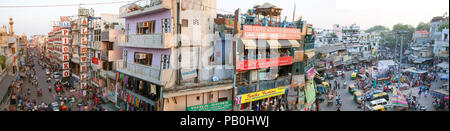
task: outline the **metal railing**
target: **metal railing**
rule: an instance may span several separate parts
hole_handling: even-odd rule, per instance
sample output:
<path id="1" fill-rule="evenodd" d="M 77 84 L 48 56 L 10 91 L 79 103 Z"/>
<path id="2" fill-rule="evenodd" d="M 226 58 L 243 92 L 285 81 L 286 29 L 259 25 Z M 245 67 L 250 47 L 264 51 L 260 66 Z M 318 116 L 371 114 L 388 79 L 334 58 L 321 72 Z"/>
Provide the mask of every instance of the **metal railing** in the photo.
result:
<path id="1" fill-rule="evenodd" d="M 161 33 L 159 33 L 157 34 L 136 35 L 127 35 L 123 37 L 119 40 L 119 46 L 137 47 L 146 48 L 164 48 L 164 35 Z"/>
<path id="2" fill-rule="evenodd" d="M 116 70 L 130 75 L 135 76 L 142 79 L 147 80 L 151 82 L 160 83 L 161 79 L 161 71 L 159 67 L 153 66 L 147 66 L 139 64 L 132 63 L 128 62 L 126 63 L 122 60 L 117 60 L 115 63 Z"/>
<path id="3" fill-rule="evenodd" d="M 162 1 L 163 0 L 139 0 L 134 2 L 123 6 L 119 8 L 119 16 L 123 17 L 127 15 L 136 11 L 141 11 L 145 9 L 146 8 L 152 7 L 157 5 L 161 5 Z M 133 8 L 133 6 L 135 7 L 137 8 Z"/>

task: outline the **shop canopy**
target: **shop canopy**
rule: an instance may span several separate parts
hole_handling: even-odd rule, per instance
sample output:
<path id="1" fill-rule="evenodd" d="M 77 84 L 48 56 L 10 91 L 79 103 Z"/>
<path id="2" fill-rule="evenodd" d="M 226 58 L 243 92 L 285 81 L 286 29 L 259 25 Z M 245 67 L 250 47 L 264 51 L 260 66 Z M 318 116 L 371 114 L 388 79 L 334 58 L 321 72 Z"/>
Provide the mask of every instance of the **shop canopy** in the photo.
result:
<path id="1" fill-rule="evenodd" d="M 422 74 L 427 73 L 427 71 L 421 70 L 415 70 L 415 68 L 409 68 L 402 71 L 405 72 L 409 72 L 418 74 Z"/>
<path id="2" fill-rule="evenodd" d="M 271 49 L 285 48 L 294 47 L 300 47 L 300 44 L 295 40 L 267 40 L 267 41 L 269 44 Z"/>
<path id="3" fill-rule="evenodd" d="M 239 39 L 240 43 L 242 43 L 245 47 L 245 49 L 256 49 L 257 45 L 256 46 L 256 42 L 257 41 L 253 40 Z"/>

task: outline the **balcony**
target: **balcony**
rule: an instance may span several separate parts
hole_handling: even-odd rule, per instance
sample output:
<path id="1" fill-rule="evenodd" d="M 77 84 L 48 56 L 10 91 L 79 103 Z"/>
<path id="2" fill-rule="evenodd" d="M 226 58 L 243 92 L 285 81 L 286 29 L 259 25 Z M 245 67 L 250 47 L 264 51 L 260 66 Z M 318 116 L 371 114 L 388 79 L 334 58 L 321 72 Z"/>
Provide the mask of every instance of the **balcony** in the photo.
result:
<path id="1" fill-rule="evenodd" d="M 111 41 L 113 41 L 111 36 L 112 32 L 111 34 L 110 31 L 103 31 L 101 34 L 101 41 L 113 42 Z"/>
<path id="2" fill-rule="evenodd" d="M 158 12 L 167 9 L 171 9 L 171 1 L 173 0 L 141 0 L 125 5 L 119 8 L 119 17 L 121 18 L 125 18 L 137 16 L 145 14 L 148 14 Z"/>
<path id="3" fill-rule="evenodd" d="M 160 34 L 140 35 L 130 35 L 121 37 L 118 43 L 119 43 L 119 46 L 128 47 L 148 48 L 170 48 L 172 44 L 170 44 L 172 40 L 172 35 L 168 33 L 163 33 L 165 34 Z"/>
<path id="4" fill-rule="evenodd" d="M 14 37 L 9 36 L 8 39 L 8 43 L 16 43 L 16 38 Z"/>
<path id="5" fill-rule="evenodd" d="M 115 62 L 115 66 L 117 71 L 123 73 L 136 77 L 143 80 L 151 82 L 157 84 L 161 85 L 161 72 L 160 67 L 152 66 L 147 66 L 133 63 L 127 62 L 129 63 L 125 63 L 123 60 L 119 60 Z"/>

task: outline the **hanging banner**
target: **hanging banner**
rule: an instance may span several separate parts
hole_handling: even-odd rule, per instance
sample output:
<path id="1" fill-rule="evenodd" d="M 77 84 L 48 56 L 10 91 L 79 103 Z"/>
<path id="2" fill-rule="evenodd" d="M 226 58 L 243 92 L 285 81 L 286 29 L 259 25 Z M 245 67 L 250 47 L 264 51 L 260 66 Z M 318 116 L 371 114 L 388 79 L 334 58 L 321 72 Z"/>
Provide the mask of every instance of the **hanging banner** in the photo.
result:
<path id="1" fill-rule="evenodd" d="M 63 65 L 63 70 L 69 69 L 70 67 L 69 66 L 69 62 L 64 62 Z"/>
<path id="2" fill-rule="evenodd" d="M 69 77 L 70 75 L 70 74 L 69 70 L 63 70 L 63 77 Z"/>
<path id="3" fill-rule="evenodd" d="M 62 60 L 65 61 L 69 61 L 69 54 L 63 54 L 62 56 Z"/>
<path id="4" fill-rule="evenodd" d="M 84 17 L 85 18 L 81 18 L 81 25 L 88 25 L 88 18 Z"/>
<path id="5" fill-rule="evenodd" d="M 240 101 L 236 101 L 236 104 L 241 104 L 255 101 L 263 99 L 268 98 L 285 94 L 286 88 L 287 87 L 283 86 L 281 87 L 267 90 L 251 93 L 246 94 L 242 95 L 239 95 L 238 98 L 240 98 Z"/>

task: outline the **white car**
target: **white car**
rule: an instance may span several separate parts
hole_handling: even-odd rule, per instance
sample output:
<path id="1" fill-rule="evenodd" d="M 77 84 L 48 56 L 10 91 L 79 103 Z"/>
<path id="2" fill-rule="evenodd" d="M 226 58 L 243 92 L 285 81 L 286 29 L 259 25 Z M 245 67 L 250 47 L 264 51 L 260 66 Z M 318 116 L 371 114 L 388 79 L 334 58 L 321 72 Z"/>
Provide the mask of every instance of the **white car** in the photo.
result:
<path id="1" fill-rule="evenodd" d="M 52 105 L 52 110 L 55 111 L 60 111 L 59 108 L 59 106 L 57 102 L 54 102 L 50 105 Z"/>

